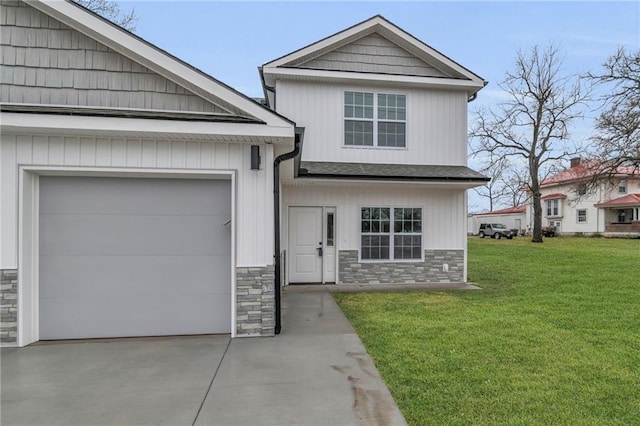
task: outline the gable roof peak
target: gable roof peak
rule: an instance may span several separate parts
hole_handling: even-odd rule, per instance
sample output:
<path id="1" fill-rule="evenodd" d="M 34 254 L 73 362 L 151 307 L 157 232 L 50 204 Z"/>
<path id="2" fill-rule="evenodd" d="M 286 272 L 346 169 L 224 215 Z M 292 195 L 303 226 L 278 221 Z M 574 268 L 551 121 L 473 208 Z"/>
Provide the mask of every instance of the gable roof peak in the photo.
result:
<path id="1" fill-rule="evenodd" d="M 273 83 L 276 78 L 274 74 L 300 77 L 301 69 L 305 70 L 302 74 L 321 74 L 329 72 L 334 76 L 342 71 L 352 75 L 342 77 L 352 79 L 371 79 L 373 75 L 392 75 L 411 78 L 419 78 L 413 83 L 438 85 L 454 82 L 473 94 L 480 90 L 486 83 L 484 79 L 451 59 L 401 28 L 381 15 L 377 14 L 352 26 L 264 64 L 261 69 L 267 77 L 267 83 Z M 365 38 L 375 33 L 386 40 L 386 44 L 378 46 Z M 367 55 L 371 56 L 361 61 L 362 64 L 373 64 L 373 66 L 349 67 L 343 64 L 354 64 Z M 377 62 L 368 60 L 378 56 L 382 57 Z"/>

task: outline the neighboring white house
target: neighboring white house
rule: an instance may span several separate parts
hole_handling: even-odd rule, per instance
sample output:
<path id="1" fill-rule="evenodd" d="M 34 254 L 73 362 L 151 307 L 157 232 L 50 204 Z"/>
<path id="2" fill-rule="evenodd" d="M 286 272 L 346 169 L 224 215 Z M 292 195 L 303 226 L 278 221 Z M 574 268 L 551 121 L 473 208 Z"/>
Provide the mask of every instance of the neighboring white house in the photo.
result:
<path id="1" fill-rule="evenodd" d="M 546 179 L 541 184 L 541 198 L 543 210 L 543 226 L 555 227 L 558 234 L 567 235 L 600 233 L 606 236 L 617 236 L 640 237 L 640 171 L 629 167 L 620 167 L 613 176 L 602 178 L 600 185 L 589 184 L 598 165 L 592 161 L 583 162 L 578 158 L 573 158 L 568 169 Z M 533 218 L 532 204 L 527 205 L 527 226 L 532 228 Z"/>
<path id="2" fill-rule="evenodd" d="M 469 228 L 468 232 L 473 235 L 478 234 L 479 228 L 481 223 L 499 223 L 504 225 L 508 229 L 516 229 L 520 233 L 526 230 L 526 214 L 527 204 L 496 210 L 484 213 L 473 214 L 469 215 Z"/>
<path id="3" fill-rule="evenodd" d="M 287 263 L 285 283 L 342 283 L 466 282 L 466 189 L 481 185 L 489 179 L 467 167 L 467 105 L 485 85 L 484 80 L 380 16 L 375 17 L 267 63 L 260 69 L 268 105 L 304 129 L 304 143 L 299 161 L 284 167 L 282 177 L 283 253 Z"/>
<path id="4" fill-rule="evenodd" d="M 265 65 L 260 69 L 270 109 L 70 1 L 1 1 L 0 160 L 0 205 L 1 342 L 21 346 L 40 340 L 109 337 L 221 333 L 244 337 L 279 333 L 279 282 L 393 283 L 466 281 L 466 189 L 486 182 L 486 178 L 466 167 L 467 104 L 485 84 L 481 78 L 378 16 Z"/>

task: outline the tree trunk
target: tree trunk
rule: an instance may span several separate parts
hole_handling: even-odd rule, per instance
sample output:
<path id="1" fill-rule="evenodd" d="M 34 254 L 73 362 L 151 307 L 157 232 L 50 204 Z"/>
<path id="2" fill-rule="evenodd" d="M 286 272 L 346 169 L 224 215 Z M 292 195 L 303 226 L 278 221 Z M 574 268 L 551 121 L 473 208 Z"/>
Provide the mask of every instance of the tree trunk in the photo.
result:
<path id="1" fill-rule="evenodd" d="M 542 232 L 542 206 L 540 197 L 541 197 L 539 186 L 539 184 L 536 179 L 531 185 L 533 206 L 534 213 L 533 224 L 533 229 L 532 242 L 539 243 L 543 243 Z"/>

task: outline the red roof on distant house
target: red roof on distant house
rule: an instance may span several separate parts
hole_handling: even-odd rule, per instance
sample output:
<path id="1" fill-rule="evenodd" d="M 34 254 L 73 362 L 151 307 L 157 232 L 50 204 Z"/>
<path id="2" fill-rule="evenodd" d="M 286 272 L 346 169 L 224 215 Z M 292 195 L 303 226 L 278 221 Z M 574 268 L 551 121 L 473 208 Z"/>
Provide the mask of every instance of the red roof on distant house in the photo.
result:
<path id="1" fill-rule="evenodd" d="M 568 169 L 558 173 L 544 180 L 539 184 L 542 186 L 546 186 L 575 181 L 583 180 L 591 177 L 602 171 L 600 167 L 602 163 L 595 161 L 585 161 L 587 162 L 582 162 Z M 634 167 L 620 166 L 615 173 L 618 175 L 635 175 L 640 176 L 640 170 Z"/>
<path id="2" fill-rule="evenodd" d="M 541 197 L 541 199 L 552 199 L 567 198 L 567 196 L 566 194 L 558 193 L 552 193 L 554 194 L 549 194 Z"/>
<path id="3" fill-rule="evenodd" d="M 596 207 L 623 207 L 640 206 L 640 194 L 631 194 L 615 199 L 602 203 L 596 204 Z"/>
<path id="4" fill-rule="evenodd" d="M 477 216 L 489 215 L 504 214 L 517 214 L 522 213 L 526 211 L 526 206 L 525 204 L 517 206 L 503 209 L 491 211 L 490 212 L 477 214 Z"/>

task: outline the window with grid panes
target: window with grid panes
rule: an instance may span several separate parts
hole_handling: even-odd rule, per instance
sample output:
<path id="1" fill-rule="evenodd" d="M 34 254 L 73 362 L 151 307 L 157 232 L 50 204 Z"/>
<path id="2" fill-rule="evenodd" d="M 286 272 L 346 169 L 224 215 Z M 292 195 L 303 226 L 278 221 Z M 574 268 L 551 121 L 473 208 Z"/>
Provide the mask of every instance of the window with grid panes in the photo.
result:
<path id="1" fill-rule="evenodd" d="M 350 146 L 406 147 L 406 96 L 395 94 L 377 94 L 365 92 L 355 92 L 347 91 L 344 95 L 344 145 Z"/>
<path id="2" fill-rule="evenodd" d="M 361 212 L 361 260 L 412 260 L 421 259 L 422 249 L 422 208 L 417 208 L 362 207 Z"/>

